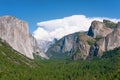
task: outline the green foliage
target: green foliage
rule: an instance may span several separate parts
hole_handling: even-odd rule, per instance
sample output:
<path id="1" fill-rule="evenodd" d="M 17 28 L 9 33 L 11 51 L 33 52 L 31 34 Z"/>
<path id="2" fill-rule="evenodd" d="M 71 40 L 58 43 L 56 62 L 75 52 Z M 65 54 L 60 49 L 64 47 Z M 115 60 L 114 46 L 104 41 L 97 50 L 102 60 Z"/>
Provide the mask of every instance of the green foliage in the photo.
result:
<path id="1" fill-rule="evenodd" d="M 98 58 L 94 58 L 93 60 L 79 60 L 75 61 L 67 59 L 53 59 L 47 60 L 35 59 L 35 61 L 31 60 L 20 54 L 11 48 L 7 43 L 3 42 L 2 43 L 0 39 L 0 80 L 120 80 L 120 48 L 118 48 L 112 51 L 106 52 L 104 54 L 101 59 Z"/>
<path id="2" fill-rule="evenodd" d="M 102 39 L 102 37 L 98 37 L 98 36 L 94 39 L 97 41 L 101 39 Z"/>
<path id="3" fill-rule="evenodd" d="M 104 20 L 103 22 L 105 23 L 106 27 L 111 28 L 112 29 L 116 27 L 116 24 L 115 23 L 108 20 Z"/>
<path id="4" fill-rule="evenodd" d="M 106 24 L 108 28 L 115 28 L 116 26 L 116 24 Z"/>
<path id="5" fill-rule="evenodd" d="M 89 45 L 91 45 L 95 44 L 96 41 L 93 39 L 87 41 Z"/>

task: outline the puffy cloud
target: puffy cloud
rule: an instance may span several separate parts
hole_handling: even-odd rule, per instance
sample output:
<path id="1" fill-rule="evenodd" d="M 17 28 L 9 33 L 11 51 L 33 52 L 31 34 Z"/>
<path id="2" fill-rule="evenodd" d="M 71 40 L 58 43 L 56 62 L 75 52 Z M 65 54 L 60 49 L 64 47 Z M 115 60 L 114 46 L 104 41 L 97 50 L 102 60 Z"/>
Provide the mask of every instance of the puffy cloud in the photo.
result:
<path id="1" fill-rule="evenodd" d="M 38 29 L 34 31 L 34 37 L 38 39 L 39 40 L 49 40 L 50 39 L 49 32 L 43 28 L 39 27 L 38 28 Z"/>
<path id="2" fill-rule="evenodd" d="M 39 25 L 38 29 L 33 32 L 34 37 L 39 41 L 40 40 L 51 41 L 55 38 L 59 39 L 66 35 L 76 32 L 81 31 L 88 31 L 88 30 L 90 26 L 92 21 L 94 20 L 103 21 L 103 19 L 107 19 L 110 20 L 114 22 L 116 22 L 120 21 L 120 19 L 114 19 L 103 17 L 87 17 L 84 15 L 72 15 L 74 16 L 65 17 L 61 19 L 56 19 L 47 21 L 39 22 L 37 24 L 38 27 Z"/>

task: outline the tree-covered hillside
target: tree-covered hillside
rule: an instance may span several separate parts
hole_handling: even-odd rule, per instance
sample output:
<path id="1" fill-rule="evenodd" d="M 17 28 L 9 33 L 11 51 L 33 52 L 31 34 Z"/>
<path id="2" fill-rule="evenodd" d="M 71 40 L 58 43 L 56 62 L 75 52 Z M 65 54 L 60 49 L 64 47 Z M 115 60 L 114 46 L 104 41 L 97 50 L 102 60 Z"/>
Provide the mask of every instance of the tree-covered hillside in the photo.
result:
<path id="1" fill-rule="evenodd" d="M 25 80 L 29 79 L 30 77 L 31 75 L 32 77 L 31 73 L 28 72 L 30 71 L 38 66 L 40 65 L 38 64 L 37 64 L 32 60 L 24 56 L 13 49 L 9 46 L 9 44 L 5 43 L 7 42 L 1 39 L 0 40 L 0 80 Z M 28 75 L 30 75 L 29 78 L 28 77 Z"/>
<path id="2" fill-rule="evenodd" d="M 4 41 L 0 39 L 0 80 L 120 80 L 120 48 L 118 48 L 112 51 L 106 52 L 104 54 L 102 58 L 95 58 L 92 60 L 81 60 L 73 61 L 69 59 L 63 59 L 65 60 L 59 59 L 44 60 L 36 59 L 36 55 L 35 58 L 35 60 L 31 60 L 20 54 L 14 50 Z"/>

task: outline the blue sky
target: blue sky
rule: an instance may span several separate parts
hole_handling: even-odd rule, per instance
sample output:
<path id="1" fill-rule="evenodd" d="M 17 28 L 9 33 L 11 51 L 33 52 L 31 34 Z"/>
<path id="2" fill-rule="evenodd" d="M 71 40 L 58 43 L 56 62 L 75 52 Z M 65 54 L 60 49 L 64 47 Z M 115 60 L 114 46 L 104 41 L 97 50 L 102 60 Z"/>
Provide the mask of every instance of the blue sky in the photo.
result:
<path id="1" fill-rule="evenodd" d="M 45 21 L 48 20 L 61 18 L 69 16 L 83 14 L 81 15 L 86 15 L 88 17 L 103 17 L 116 18 L 120 18 L 120 0 L 0 0 L 0 16 L 9 15 L 11 15 L 16 16 L 16 17 L 26 21 L 29 23 L 29 28 L 31 33 L 38 28 L 36 27 L 37 22 Z"/>

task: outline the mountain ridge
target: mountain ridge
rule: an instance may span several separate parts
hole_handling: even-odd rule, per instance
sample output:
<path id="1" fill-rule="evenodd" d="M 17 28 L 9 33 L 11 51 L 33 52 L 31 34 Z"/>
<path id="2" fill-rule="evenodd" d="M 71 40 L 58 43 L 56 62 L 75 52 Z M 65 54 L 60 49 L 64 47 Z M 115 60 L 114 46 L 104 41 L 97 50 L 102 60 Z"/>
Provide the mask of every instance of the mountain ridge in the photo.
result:
<path id="1" fill-rule="evenodd" d="M 59 52 L 58 57 L 62 52 L 63 58 L 65 56 L 67 55 L 63 55 L 63 54 L 67 54 L 68 57 L 69 56 L 72 58 L 64 59 L 62 58 L 61 60 L 60 58 L 54 59 L 50 59 L 48 60 L 44 59 L 42 60 L 38 55 L 40 56 L 39 49 L 39 48 L 35 39 L 33 38 L 35 37 L 30 37 L 30 41 L 33 41 L 30 43 L 32 47 L 33 45 L 33 49 L 37 50 L 38 49 L 37 53 L 37 57 L 35 53 L 35 58 L 34 60 L 29 58 L 23 54 L 20 53 L 14 49 L 13 48 L 8 42 L 7 40 L 4 40 L 0 38 L 0 79 L 3 80 L 119 80 L 120 78 L 120 51 L 119 42 L 120 24 L 118 23 L 111 33 L 105 36 L 106 37 L 100 37 L 105 35 L 102 34 L 100 35 L 94 31 L 96 27 L 92 30 L 95 35 L 96 35 L 94 39 L 92 36 L 88 36 L 86 32 L 82 33 L 81 32 L 77 32 L 73 34 L 68 35 L 57 41 L 55 45 L 54 43 L 51 47 L 53 51 Z M 114 50 L 106 51 L 107 50 L 106 46 L 109 47 L 109 46 L 106 42 L 112 41 L 113 42 L 109 44 L 112 45 L 112 50 L 114 47 Z M 100 56 L 97 54 L 102 54 L 101 58 L 97 58 Z M 53 53 L 49 55 L 54 57 Z M 101 50 L 101 49 L 105 49 L 105 52 Z M 86 60 L 80 60 L 82 59 L 84 59 Z M 90 60 L 87 60 L 85 59 L 89 59 Z M 5 38 L 7 37 L 5 36 L 4 36 Z M 116 43 L 115 44 L 115 45 L 112 44 Z M 91 52 L 91 53 L 89 52 L 90 50 Z M 102 53 L 99 52 L 101 51 Z"/>
<path id="2" fill-rule="evenodd" d="M 120 38 L 119 37 L 119 26 L 120 22 L 116 23 L 113 22 L 108 20 L 103 20 L 103 22 L 97 21 L 96 20 L 92 22 L 87 34 L 84 34 L 79 32 L 77 33 L 83 36 L 81 36 L 77 35 L 77 37 L 76 34 L 76 33 L 68 35 L 59 40 L 59 41 L 51 47 L 48 49 L 47 54 L 47 55 L 52 57 L 53 52 L 55 54 L 59 54 L 61 51 L 61 54 L 65 54 L 69 55 L 71 52 L 72 56 L 70 56 L 73 60 L 80 59 L 90 59 L 94 56 L 100 57 L 104 54 L 102 53 L 106 51 L 112 50 L 115 48 L 120 47 L 119 42 Z M 111 49 L 108 49 L 106 50 L 107 46 L 106 48 L 107 43 L 108 44 L 112 45 L 107 48 L 109 48 L 112 46 L 114 47 Z M 69 37 L 66 41 L 68 42 L 66 42 L 63 40 L 66 38 Z M 67 49 L 68 48 L 70 49 L 68 50 L 67 50 L 63 52 L 63 50 Z M 108 42 L 110 41 L 114 41 L 112 43 Z M 87 37 L 91 37 L 89 38 L 87 40 Z M 79 40 L 75 40 L 75 38 L 76 38 Z M 69 43 L 69 46 L 64 46 L 67 45 L 68 45 Z M 70 47 L 70 45 L 72 45 L 71 48 Z M 75 48 L 73 47 L 78 46 Z M 114 39 L 118 38 L 117 39 L 117 40 Z M 58 44 L 60 45 L 55 45 Z M 55 49 L 53 48 L 56 47 Z M 111 34 L 111 38 L 110 36 Z M 61 49 L 62 47 L 63 49 Z M 59 43 L 60 42 L 62 43 Z M 117 45 L 114 45 L 115 44 Z"/>

